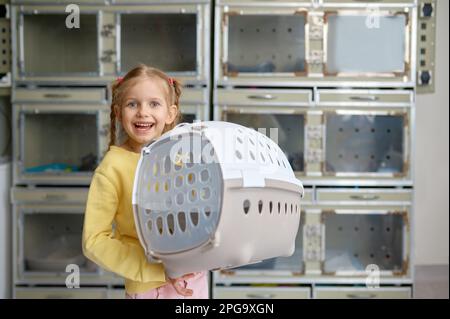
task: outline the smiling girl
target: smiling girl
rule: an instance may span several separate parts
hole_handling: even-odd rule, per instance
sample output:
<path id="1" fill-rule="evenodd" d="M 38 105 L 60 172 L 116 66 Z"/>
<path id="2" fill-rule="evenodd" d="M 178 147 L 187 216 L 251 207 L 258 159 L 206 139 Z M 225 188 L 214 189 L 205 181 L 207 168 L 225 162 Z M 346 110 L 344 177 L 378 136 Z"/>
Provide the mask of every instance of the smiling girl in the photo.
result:
<path id="1" fill-rule="evenodd" d="M 179 278 L 169 278 L 165 273 L 163 264 L 152 264 L 148 262 L 136 232 L 131 199 L 136 167 L 140 157 L 140 152 L 143 147 L 172 128 L 178 123 L 180 116 L 179 100 L 181 93 L 180 84 L 158 69 L 141 65 L 127 73 L 125 77 L 116 80 L 112 88 L 110 139 L 109 149 L 99 166 L 95 171 L 90 187 L 85 215 L 82 244 L 84 255 L 106 270 L 111 271 L 125 278 L 126 297 L 135 299 L 156 298 L 208 298 L 208 285 L 206 272 L 185 275 Z M 121 143 L 116 136 L 117 126 L 125 137 Z"/>

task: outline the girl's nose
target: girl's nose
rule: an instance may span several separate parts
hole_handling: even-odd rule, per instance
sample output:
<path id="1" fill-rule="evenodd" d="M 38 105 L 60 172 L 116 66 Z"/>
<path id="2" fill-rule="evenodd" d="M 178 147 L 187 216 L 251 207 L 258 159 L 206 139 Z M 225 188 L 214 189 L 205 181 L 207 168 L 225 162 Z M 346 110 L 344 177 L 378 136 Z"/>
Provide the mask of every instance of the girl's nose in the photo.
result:
<path id="1" fill-rule="evenodd" d="M 147 117 L 149 116 L 149 112 L 146 108 L 141 105 L 140 105 L 137 110 L 137 114 L 135 114 L 139 117 Z"/>

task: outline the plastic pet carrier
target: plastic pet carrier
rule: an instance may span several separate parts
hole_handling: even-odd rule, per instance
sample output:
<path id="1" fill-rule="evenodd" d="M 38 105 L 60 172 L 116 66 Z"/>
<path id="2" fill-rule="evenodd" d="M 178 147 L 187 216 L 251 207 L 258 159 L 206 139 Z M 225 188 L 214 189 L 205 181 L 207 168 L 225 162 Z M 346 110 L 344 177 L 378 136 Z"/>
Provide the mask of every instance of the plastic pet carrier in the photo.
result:
<path id="1" fill-rule="evenodd" d="M 302 184 L 295 176 L 286 156 L 274 141 L 253 129 L 226 122 L 213 121 L 179 125 L 150 144 L 143 148 L 136 172 L 133 194 L 133 206 L 137 232 L 150 262 L 164 262 L 167 275 L 174 277 L 193 272 L 221 269 L 245 265 L 280 256 L 291 256 L 295 249 L 295 241 L 300 220 L 300 203 L 304 192 Z"/>

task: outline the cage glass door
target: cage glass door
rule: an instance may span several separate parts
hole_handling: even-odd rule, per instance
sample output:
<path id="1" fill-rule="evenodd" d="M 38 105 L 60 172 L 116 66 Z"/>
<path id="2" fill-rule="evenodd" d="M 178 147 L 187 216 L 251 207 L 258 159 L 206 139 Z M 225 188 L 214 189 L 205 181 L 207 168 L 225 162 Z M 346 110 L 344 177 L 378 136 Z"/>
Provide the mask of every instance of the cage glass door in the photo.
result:
<path id="1" fill-rule="evenodd" d="M 167 72 L 195 74 L 197 71 L 197 36 L 197 14 L 193 13 L 135 13 L 131 14 L 121 14 L 120 20 L 121 26 L 121 73 L 125 72 L 142 63 L 159 68 Z"/>
<path id="2" fill-rule="evenodd" d="M 357 173 L 361 174 L 370 173 L 381 173 L 398 174 L 403 175 L 405 168 L 404 128 L 406 120 L 404 114 L 394 115 L 366 115 L 329 113 L 325 115 L 326 127 L 325 168 L 326 173 L 336 174 L 337 173 Z"/>
<path id="3" fill-rule="evenodd" d="M 35 76 L 43 75 L 52 76 L 90 74 L 98 74 L 99 68 L 98 58 L 97 33 L 97 14 L 80 13 L 80 28 L 68 28 L 66 25 L 67 14 L 45 13 L 40 14 L 22 14 L 23 22 L 23 45 L 21 54 L 24 60 L 21 69 L 22 75 Z"/>
<path id="4" fill-rule="evenodd" d="M 24 173 L 57 174 L 66 173 L 91 172 L 96 168 L 99 159 L 98 150 L 98 126 L 97 113 L 35 113 L 21 112 L 22 133 L 21 140 L 22 145 L 21 150 L 21 157 Z"/>
<path id="5" fill-rule="evenodd" d="M 408 20 L 408 16 L 404 14 L 392 15 L 375 15 L 372 17 L 368 15 L 350 15 L 331 13 L 326 14 L 328 24 L 327 27 L 328 33 L 326 41 L 327 50 L 326 71 L 327 75 L 331 75 L 343 73 L 364 74 L 394 74 L 399 73 L 403 74 L 407 72 L 405 68 L 405 53 L 407 49 L 406 38 L 406 24 Z"/>
<path id="6" fill-rule="evenodd" d="M 323 265 L 323 271 L 327 274 L 332 274 L 338 272 L 364 272 L 369 265 L 376 265 L 380 271 L 404 272 L 404 250 L 403 252 L 406 224 L 406 212 L 397 214 L 393 213 L 383 214 L 379 214 L 376 212 L 364 214 L 359 214 L 358 212 L 345 214 L 327 213 L 322 213 L 322 219 L 325 226 L 326 237 L 325 246 L 325 259 Z"/>
<path id="7" fill-rule="evenodd" d="M 80 267 L 80 271 L 85 272 L 97 272 L 97 267 L 86 259 L 82 251 L 81 242 L 81 238 L 83 223 L 83 214 L 79 214 L 59 212 L 47 212 L 43 211 L 38 213 L 31 213 L 24 212 L 22 215 L 23 231 L 20 235 L 19 239 L 23 246 L 23 271 L 28 272 L 55 273 L 65 273 L 67 265 L 71 264 L 75 264 Z"/>
<path id="8" fill-rule="evenodd" d="M 265 134 L 277 143 L 285 153 L 291 166 L 294 171 L 299 172 L 304 171 L 304 132 L 305 114 L 269 114 L 253 113 L 249 112 L 243 113 L 227 112 L 225 111 L 222 116 L 223 120 L 245 126 L 259 131 Z"/>
<path id="9" fill-rule="evenodd" d="M 303 73 L 306 71 L 305 56 L 305 28 L 306 18 L 304 14 L 284 15 L 258 14 L 250 14 L 242 15 L 229 13 L 228 16 L 229 27 L 228 32 L 228 43 L 224 44 L 228 47 L 227 53 L 228 57 L 227 72 L 230 73 Z"/>

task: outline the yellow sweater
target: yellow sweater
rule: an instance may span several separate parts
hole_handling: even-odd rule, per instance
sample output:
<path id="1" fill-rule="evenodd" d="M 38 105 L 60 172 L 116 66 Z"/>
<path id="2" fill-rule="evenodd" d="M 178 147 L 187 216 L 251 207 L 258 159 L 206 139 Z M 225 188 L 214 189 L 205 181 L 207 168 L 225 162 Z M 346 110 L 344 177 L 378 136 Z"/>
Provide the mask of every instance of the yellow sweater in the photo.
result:
<path id="1" fill-rule="evenodd" d="M 124 277 L 126 291 L 130 293 L 140 293 L 164 285 L 166 280 L 163 264 L 152 264 L 147 261 L 144 251 L 140 243 L 136 232 L 132 206 L 132 192 L 135 172 L 140 155 L 116 146 L 112 146 L 96 170 L 90 185 L 85 215 L 82 241 L 83 251 L 85 256 L 103 268 Z M 113 231 L 113 222 L 116 226 Z"/>

